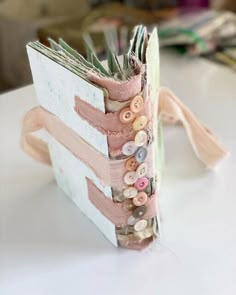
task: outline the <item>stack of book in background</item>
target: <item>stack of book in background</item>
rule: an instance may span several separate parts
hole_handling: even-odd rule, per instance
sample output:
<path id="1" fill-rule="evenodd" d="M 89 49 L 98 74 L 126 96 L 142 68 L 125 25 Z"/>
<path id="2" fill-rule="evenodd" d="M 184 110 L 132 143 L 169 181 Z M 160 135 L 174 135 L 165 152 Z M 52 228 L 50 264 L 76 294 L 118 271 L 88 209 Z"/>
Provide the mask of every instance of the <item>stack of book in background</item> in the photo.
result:
<path id="1" fill-rule="evenodd" d="M 77 19 L 46 27 L 39 31 L 40 41 L 46 44 L 49 36 L 56 40 L 61 37 L 69 44 L 86 56 L 86 51 L 84 47 L 83 37 L 84 33 L 88 33 L 92 36 L 97 54 L 101 57 L 105 54 L 105 43 L 100 39 L 104 37 L 104 31 L 112 32 L 111 34 L 116 35 L 117 42 L 117 46 L 120 52 L 124 51 L 129 45 L 129 40 L 134 26 L 140 23 L 144 24 L 151 30 L 154 26 L 158 27 L 159 38 L 161 47 L 175 47 L 179 52 L 194 56 L 200 55 L 228 66 L 235 70 L 236 56 L 236 15 L 232 12 L 224 12 L 211 10 L 207 8 L 193 9 L 167 8 L 159 10 L 147 10 L 124 6 L 118 3 L 110 4 L 99 6 L 83 18 Z"/>
<path id="2" fill-rule="evenodd" d="M 231 12 L 221 12 L 210 10 L 199 10 L 201 11 L 187 12 L 180 12 L 180 14 L 170 20 L 160 23 L 159 30 L 160 46 L 173 46 L 177 48 L 182 52 L 195 56 L 196 55 L 201 55 L 215 61 L 219 62 L 228 66 L 235 70 L 236 70 L 236 15 Z"/>

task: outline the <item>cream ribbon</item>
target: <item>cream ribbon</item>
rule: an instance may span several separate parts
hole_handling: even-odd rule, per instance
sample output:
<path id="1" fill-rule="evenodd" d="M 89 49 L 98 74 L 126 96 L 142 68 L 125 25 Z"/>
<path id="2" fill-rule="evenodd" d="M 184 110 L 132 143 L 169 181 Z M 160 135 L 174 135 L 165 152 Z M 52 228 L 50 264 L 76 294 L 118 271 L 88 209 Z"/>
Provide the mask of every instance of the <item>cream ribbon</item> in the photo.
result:
<path id="1" fill-rule="evenodd" d="M 158 94 L 159 98 L 159 106 L 158 115 L 161 116 L 165 115 L 172 119 L 172 123 L 180 122 L 184 127 L 194 150 L 198 158 L 209 168 L 213 168 L 229 154 L 222 144 L 218 142 L 215 136 L 197 120 L 190 110 L 167 88 L 161 88 Z M 21 138 L 21 146 L 24 151 L 38 161 L 51 165 L 50 155 L 47 144 L 39 138 L 35 137 L 32 133 L 45 127 L 50 134 L 61 141 L 61 143 L 69 148 L 76 147 L 79 143 L 80 149 L 75 148 L 78 158 L 82 157 L 86 163 L 88 149 L 94 149 L 84 144 L 82 139 L 78 136 L 69 133 L 69 128 L 64 125 L 57 117 L 40 108 L 34 108 L 25 115 L 23 122 Z M 139 233 L 135 233 L 127 236 L 118 235 L 119 244 L 125 247 L 135 249 L 142 249 L 147 246 L 152 242 L 154 235 L 153 229 L 151 228 Z M 110 212 L 110 219 L 113 220 L 116 216 L 114 212 L 119 213 L 119 208 L 114 208 L 110 205 L 116 205 L 110 200 L 109 204 L 105 207 L 103 200 L 98 194 L 90 201 L 106 216 Z M 97 161 L 104 161 L 109 164 L 110 160 L 103 159 L 101 155 L 97 155 L 95 150 L 92 154 L 97 156 Z M 123 216 L 123 210 L 119 216 L 124 224 L 128 216 Z M 150 206 L 150 210 L 154 210 L 149 217 L 156 215 L 154 206 Z M 69 136 L 71 140 L 71 145 L 68 145 L 67 137 Z M 107 169 L 106 174 L 108 172 L 107 179 L 112 172 Z M 90 163 L 90 168 L 93 169 L 93 163 Z M 112 169 L 114 174 L 117 169 Z M 58 124 L 61 128 L 55 128 Z M 104 201 L 109 200 L 105 197 Z"/>
<path id="2" fill-rule="evenodd" d="M 166 115 L 173 118 L 175 122 L 179 122 L 182 124 L 186 131 L 189 139 L 197 157 L 209 168 L 214 168 L 218 163 L 229 155 L 229 153 L 223 145 L 217 140 L 216 136 L 200 123 L 189 109 L 168 89 L 163 87 L 159 92 L 159 115 Z"/>
<path id="3" fill-rule="evenodd" d="M 207 128 L 200 123 L 189 109 L 167 88 L 161 88 L 158 95 L 159 97 L 159 111 L 158 109 L 159 116 L 166 115 L 174 118 L 174 122 L 179 121 L 184 127 L 187 133 L 188 137 L 197 156 L 208 168 L 213 168 L 229 154 L 229 153 L 226 149 Z M 24 151 L 35 159 L 43 163 L 51 165 L 51 162 L 48 147 L 46 143 L 40 139 L 32 135 L 32 133 L 45 127 L 45 120 L 42 120 L 40 114 L 33 110 L 30 110 L 25 116 L 23 120 L 21 139 L 21 146 Z"/>

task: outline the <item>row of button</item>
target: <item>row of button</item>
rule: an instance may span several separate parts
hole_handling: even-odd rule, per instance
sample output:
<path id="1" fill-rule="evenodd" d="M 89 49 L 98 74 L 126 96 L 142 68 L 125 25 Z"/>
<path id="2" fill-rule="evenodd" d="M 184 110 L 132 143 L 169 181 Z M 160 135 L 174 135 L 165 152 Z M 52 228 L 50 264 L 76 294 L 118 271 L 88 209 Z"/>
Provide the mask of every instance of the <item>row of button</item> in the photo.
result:
<path id="1" fill-rule="evenodd" d="M 129 185 L 136 183 L 137 180 L 143 177 L 147 174 L 148 167 L 146 163 L 141 163 L 143 164 L 140 164 L 136 170 L 137 171 L 130 171 L 125 174 L 124 178 L 124 182 Z M 133 162 L 132 163 L 133 165 Z M 133 169 L 133 166 L 132 167 Z"/>
<path id="2" fill-rule="evenodd" d="M 131 111 L 129 107 L 127 107 L 120 112 L 120 116 L 119 117 L 121 122 L 126 123 L 132 123 L 130 122 L 134 121 L 132 125 L 134 130 L 137 131 L 143 129 L 147 124 L 148 120 L 146 116 L 144 115 L 142 115 L 138 117 L 135 119 L 136 115 Z"/>
<path id="3" fill-rule="evenodd" d="M 136 114 L 143 110 L 144 104 L 144 99 L 140 96 L 136 96 L 131 102 L 129 107 L 127 107 L 120 112 L 120 120 L 124 123 L 132 123 L 133 130 L 137 131 L 137 132 L 133 141 L 128 141 L 123 145 L 122 150 L 123 155 L 132 157 L 127 160 L 125 164 L 125 167 L 127 171 L 124 177 L 124 182 L 129 186 L 123 190 L 123 194 L 126 199 L 131 199 L 132 201 L 127 205 L 129 210 L 133 210 L 132 215 L 128 219 L 128 225 L 134 226 L 134 231 L 140 231 L 144 229 L 147 225 L 147 220 L 141 219 L 145 214 L 147 209 L 145 205 L 148 199 L 148 195 L 143 190 L 148 186 L 149 182 L 148 178 L 146 176 L 148 168 L 147 164 L 144 162 L 147 156 L 148 152 L 146 147 L 145 147 L 148 141 L 148 136 L 147 131 L 143 130 L 146 126 L 148 121 L 146 116 L 143 115 L 136 117 Z"/>
<path id="4" fill-rule="evenodd" d="M 146 148 L 142 146 L 140 147 L 136 146 L 135 142 L 133 141 L 129 141 L 125 143 L 122 148 L 122 153 L 127 156 L 129 156 L 134 155 L 137 162 L 140 163 L 145 161 L 147 154 L 147 150 Z"/>
<path id="5" fill-rule="evenodd" d="M 121 122 L 126 123 L 131 123 L 134 119 L 135 118 L 137 113 L 138 113 L 143 109 L 144 105 L 144 101 L 142 97 L 141 96 L 137 96 L 132 99 L 132 100 L 129 107 L 124 108 L 120 113 L 119 119 L 120 117 Z"/>
<path id="6" fill-rule="evenodd" d="M 121 111 L 119 117 L 121 122 L 126 123 L 126 124 L 129 123 L 133 122 L 133 124 L 132 125 L 134 130 L 137 131 L 142 130 L 147 124 L 148 120 L 146 116 L 145 115 L 141 115 L 137 117 L 136 117 L 139 112 L 142 111 L 142 110 L 144 106 L 144 101 L 142 97 L 141 96 L 137 96 L 132 99 L 132 100 L 129 107 L 127 107 L 122 110 Z"/>

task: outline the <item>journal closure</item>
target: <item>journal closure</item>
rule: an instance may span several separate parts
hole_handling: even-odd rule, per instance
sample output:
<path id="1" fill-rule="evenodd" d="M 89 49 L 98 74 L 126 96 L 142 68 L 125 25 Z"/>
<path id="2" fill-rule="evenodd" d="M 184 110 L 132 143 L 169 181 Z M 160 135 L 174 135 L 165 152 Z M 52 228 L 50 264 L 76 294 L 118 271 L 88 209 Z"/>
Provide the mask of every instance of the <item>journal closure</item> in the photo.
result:
<path id="1" fill-rule="evenodd" d="M 51 165 L 47 144 L 31 133 L 44 128 L 56 139 L 91 169 L 102 182 L 111 187 L 118 201 L 109 199 L 104 193 L 97 188 L 90 179 L 86 178 L 88 189 L 88 198 L 95 207 L 116 226 L 117 237 L 121 245 L 135 249 L 140 249 L 147 246 L 155 236 L 154 224 L 157 211 L 157 202 L 158 182 L 153 172 L 152 145 L 153 138 L 148 130 L 152 117 L 150 110 L 150 102 L 146 101 L 140 96 L 134 96 L 126 107 L 118 112 L 110 114 L 99 114 L 94 121 L 102 120 L 103 128 L 120 128 L 124 126 L 133 130 L 129 137 L 122 137 L 122 144 L 119 148 L 119 154 L 123 155 L 121 159 L 110 159 L 105 157 L 88 144 L 76 133 L 55 116 L 41 107 L 34 108 L 25 115 L 23 122 L 21 138 L 21 146 L 24 151 L 40 162 Z M 228 153 L 222 144 L 217 141 L 214 135 L 199 122 L 190 111 L 169 89 L 161 88 L 158 94 L 159 104 L 159 110 L 156 110 L 160 118 L 163 114 L 170 116 L 183 124 L 197 157 L 208 167 L 212 168 L 220 162 Z M 85 120 L 92 124 L 89 112 L 96 110 L 76 96 L 75 101 L 75 111 Z M 115 135 L 107 133 L 108 141 Z M 121 200 L 117 195 L 116 191 L 122 192 Z M 104 116 L 108 118 L 107 123 L 111 118 L 111 125 L 107 124 Z M 131 227 L 135 229 L 130 232 Z M 99 130 L 94 123 L 95 128 Z"/>

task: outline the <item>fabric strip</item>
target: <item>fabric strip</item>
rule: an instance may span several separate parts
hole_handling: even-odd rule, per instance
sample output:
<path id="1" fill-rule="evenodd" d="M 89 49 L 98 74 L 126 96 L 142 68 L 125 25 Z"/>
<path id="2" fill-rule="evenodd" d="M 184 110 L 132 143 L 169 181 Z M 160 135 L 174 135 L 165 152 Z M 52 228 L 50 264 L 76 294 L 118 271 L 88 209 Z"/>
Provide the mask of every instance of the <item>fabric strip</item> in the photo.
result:
<path id="1" fill-rule="evenodd" d="M 51 165 L 51 162 L 47 145 L 40 139 L 32 135 L 33 132 L 44 128 L 59 142 L 74 154 L 79 159 L 92 170 L 95 174 L 105 185 L 120 189 L 124 187 L 124 183 L 123 178 L 126 171 L 125 166 L 125 161 L 128 159 L 122 160 L 111 160 L 100 153 L 94 148 L 82 139 L 77 133 L 67 126 L 57 117 L 41 107 L 36 107 L 29 111 L 24 117 L 21 140 L 21 145 L 24 151 L 40 162 Z M 147 163 L 152 168 L 152 153 L 148 152 Z M 152 171 L 149 171 L 149 177 L 152 177 Z M 151 145 L 148 149 L 151 149 Z"/>
<path id="2" fill-rule="evenodd" d="M 133 139 L 135 135 L 135 131 L 132 127 L 132 123 L 126 124 L 121 122 L 119 116 L 120 112 L 114 112 L 104 113 L 99 110 L 77 96 L 75 98 L 75 106 L 74 108 L 77 114 L 100 132 L 108 137 L 108 141 L 109 151 L 112 152 L 121 149 L 124 144 L 128 141 Z M 143 111 L 139 112 L 136 116 L 145 115 L 148 119 L 149 124 L 152 120 L 152 116 L 153 110 L 151 100 L 147 99 Z"/>
<path id="3" fill-rule="evenodd" d="M 222 160 L 229 155 L 228 151 L 225 148 L 209 130 L 199 122 L 193 114 L 168 88 L 161 87 L 158 94 L 159 102 L 159 107 L 158 112 L 160 117 L 163 116 L 171 118 L 170 123 L 181 123 L 185 129 L 197 157 L 209 168 L 214 168 Z M 75 108 L 78 114 L 90 124 L 99 131 L 107 135 L 109 147 L 111 152 L 114 151 L 119 150 L 125 142 L 131 140 L 134 136 L 134 132 L 131 126 L 122 123 L 119 119 L 119 112 L 105 114 L 96 109 L 76 96 L 75 101 Z M 146 103 L 144 114 L 151 114 L 150 113 L 151 105 Z M 149 115 L 149 120 L 151 119 Z"/>
<path id="4" fill-rule="evenodd" d="M 119 240 L 120 247 L 121 246 L 129 249 L 136 250 L 141 250 L 147 247 L 153 242 L 154 238 L 155 237 L 150 237 L 142 240 L 137 241 L 135 240 L 125 240 L 127 241 Z"/>
<path id="5" fill-rule="evenodd" d="M 226 149 L 207 128 L 200 123 L 189 109 L 167 88 L 161 88 L 159 92 L 159 115 L 165 114 L 172 118 L 173 122 L 180 122 L 184 127 L 187 133 L 188 137 L 195 152 L 197 157 L 209 168 L 213 168 L 220 162 L 230 154 Z"/>
<path id="6" fill-rule="evenodd" d="M 160 117 L 163 116 L 170 118 L 169 123 L 181 123 L 185 129 L 194 151 L 199 159 L 209 168 L 213 168 L 220 162 L 230 154 L 225 148 L 209 130 L 199 122 L 193 114 L 168 88 L 161 87 L 158 94 L 159 104 L 158 112 Z M 119 112 L 106 114 L 102 113 L 77 97 L 75 98 L 76 104 L 76 110 L 79 115 L 95 128 L 99 131 L 108 136 L 108 142 L 111 153 L 119 150 L 125 142 L 133 139 L 134 133 L 132 126 L 124 124 L 119 120 Z M 148 120 L 150 120 L 151 107 L 150 103 L 146 103 L 144 114 L 149 114 Z M 124 128 L 121 133 L 122 126 Z M 89 114 L 93 114 L 90 117 Z"/>
<path id="7" fill-rule="evenodd" d="M 108 90 L 109 96 L 110 99 L 122 102 L 129 100 L 130 98 L 134 96 L 141 91 L 142 83 L 142 76 L 141 72 L 137 75 L 130 78 L 129 80 L 120 82 L 115 80 L 112 78 L 102 78 L 92 72 L 88 72 L 87 75 L 88 79 L 92 82 Z"/>
<path id="8" fill-rule="evenodd" d="M 93 205 L 116 226 L 126 225 L 128 223 L 128 219 L 132 214 L 131 212 L 124 209 L 127 204 L 127 200 L 121 203 L 116 203 L 104 195 L 104 193 L 100 190 L 97 187 L 89 178 L 86 178 L 87 183 L 88 187 L 88 196 Z M 152 195 L 148 200 L 145 205 L 147 207 L 147 211 L 143 217 L 141 218 L 144 219 L 150 219 L 156 216 L 157 209 L 156 206 L 156 196 Z"/>

